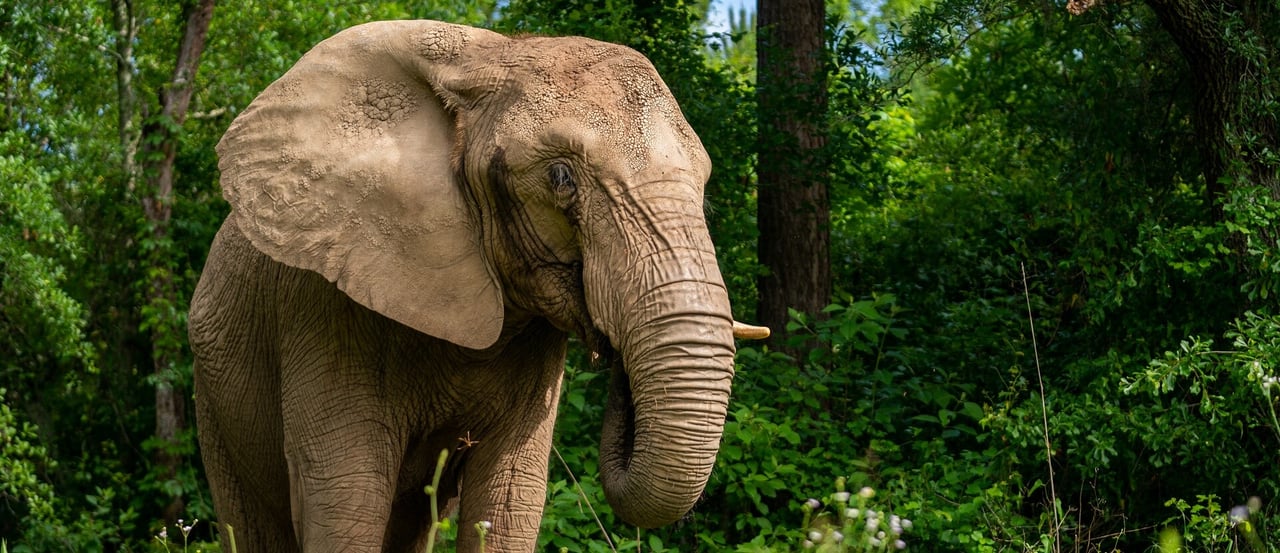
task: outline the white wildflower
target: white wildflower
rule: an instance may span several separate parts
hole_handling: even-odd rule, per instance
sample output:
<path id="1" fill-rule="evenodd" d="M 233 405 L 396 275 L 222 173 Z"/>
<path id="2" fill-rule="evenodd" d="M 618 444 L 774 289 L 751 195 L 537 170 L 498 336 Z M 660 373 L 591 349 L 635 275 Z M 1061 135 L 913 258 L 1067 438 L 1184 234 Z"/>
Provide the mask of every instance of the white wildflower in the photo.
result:
<path id="1" fill-rule="evenodd" d="M 1244 505 L 1239 505 L 1232 508 L 1229 513 L 1229 518 L 1232 526 L 1248 520 L 1250 512 L 1248 507 Z"/>

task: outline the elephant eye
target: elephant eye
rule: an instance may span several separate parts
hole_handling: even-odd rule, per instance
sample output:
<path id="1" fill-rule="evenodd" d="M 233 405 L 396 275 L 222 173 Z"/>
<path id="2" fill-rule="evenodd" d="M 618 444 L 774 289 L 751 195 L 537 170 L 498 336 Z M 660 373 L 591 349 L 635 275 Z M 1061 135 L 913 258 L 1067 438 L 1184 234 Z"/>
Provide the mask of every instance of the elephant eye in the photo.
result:
<path id="1" fill-rule="evenodd" d="M 572 199 L 576 192 L 577 187 L 570 168 L 567 164 L 560 162 L 555 162 L 550 165 L 549 170 L 549 178 L 552 189 L 556 196 L 558 203 L 565 203 Z"/>

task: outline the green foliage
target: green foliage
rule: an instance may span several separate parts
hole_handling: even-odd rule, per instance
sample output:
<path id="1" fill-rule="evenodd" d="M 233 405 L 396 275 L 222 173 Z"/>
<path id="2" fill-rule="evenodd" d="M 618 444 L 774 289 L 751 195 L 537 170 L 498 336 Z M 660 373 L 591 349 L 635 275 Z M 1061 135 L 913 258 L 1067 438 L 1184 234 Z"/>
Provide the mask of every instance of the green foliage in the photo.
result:
<path id="1" fill-rule="evenodd" d="M 740 75 L 747 81 L 753 81 L 757 64 L 755 31 L 756 23 L 756 13 L 748 9 L 731 6 L 721 6 L 725 11 L 724 17 L 728 27 L 722 31 L 711 33 L 706 37 L 706 43 L 708 63 L 714 66 L 722 66 Z"/>
<path id="2" fill-rule="evenodd" d="M 53 463 L 49 458 L 47 450 L 38 444 L 34 426 L 29 423 L 20 423 L 5 400 L 6 392 L 0 388 L 0 476 L 0 512 L 5 515 L 3 520 L 15 521 L 28 517 L 34 520 L 50 520 L 54 517 L 52 487 L 42 477 L 42 468 Z M 14 530 L 10 528 L 0 528 L 0 532 L 8 535 Z"/>
<path id="3" fill-rule="evenodd" d="M 1258 186 L 1231 186 L 1222 207 L 1224 218 L 1223 222 L 1206 230 L 1206 236 L 1200 241 L 1220 255 L 1231 253 L 1225 245 L 1236 241 L 1236 247 L 1242 255 L 1235 260 L 1243 265 L 1242 269 L 1249 276 L 1240 288 L 1251 302 L 1260 302 L 1264 304 L 1280 293 L 1280 218 L 1280 199 L 1269 190 Z M 1211 264 L 1202 259 L 1198 265 L 1202 268 L 1209 268 Z M 1280 161 L 1274 164 L 1280 168 Z"/>
<path id="4" fill-rule="evenodd" d="M 1239 494 L 1276 495 L 1273 453 L 1279 443 L 1255 360 L 1268 367 L 1275 342 L 1259 300 L 1274 274 L 1269 238 L 1276 223 L 1269 194 L 1233 185 L 1217 219 L 1199 172 L 1200 154 L 1185 115 L 1193 109 L 1178 51 L 1145 7 L 1113 5 L 1110 24 L 1014 7 L 1016 3 L 941 1 L 920 12 L 895 44 L 897 71 L 912 72 L 946 58 L 913 84 L 915 103 L 889 109 L 870 128 L 884 138 L 866 164 L 866 173 L 883 175 L 878 187 L 844 197 L 832 251 L 842 251 L 846 286 L 894 293 L 904 313 L 897 324 L 914 339 L 899 349 L 898 363 L 927 370 L 984 411 L 973 439 L 951 440 L 945 454 L 953 460 L 934 480 L 946 484 L 949 473 L 978 475 L 968 496 L 952 496 L 956 508 L 936 511 L 952 528 L 942 529 L 932 517 L 918 516 L 920 532 L 967 550 L 995 547 L 1141 547 L 1155 543 L 1155 534 L 1131 530 L 1136 520 L 1163 522 L 1169 498 L 1216 494 L 1240 502 Z M 966 534 L 964 520 L 989 519 L 982 534 Z M 1219 336 L 1234 343 L 1233 352 L 1210 353 Z M 1030 341 L 1029 316 L 1036 324 L 1039 358 Z M 1056 498 L 1048 489 L 1048 463 L 1055 467 Z M 1061 528 L 1051 525 L 1055 507 L 1067 516 Z M 1042 398 L 1047 409 L 1048 436 L 1042 420 Z"/>
<path id="5" fill-rule="evenodd" d="M 1262 503 L 1258 497 L 1252 497 L 1246 502 L 1224 511 L 1217 497 L 1212 495 L 1200 495 L 1195 503 L 1176 498 L 1170 500 L 1165 504 L 1177 509 L 1178 515 L 1165 521 L 1176 545 L 1171 547 L 1162 547 L 1162 551 L 1179 551 L 1196 552 L 1203 551 L 1224 552 L 1247 551 L 1257 553 L 1277 552 L 1277 545 L 1267 540 L 1268 515 L 1262 511 Z M 1270 515 L 1272 527 L 1277 517 Z"/>
<path id="6" fill-rule="evenodd" d="M 1146 370 L 1120 380 L 1126 395 L 1146 395 L 1151 407 L 1139 406 L 1148 413 L 1133 413 L 1146 426 L 1134 435 L 1149 453 L 1147 461 L 1157 467 L 1172 466 L 1195 471 L 1205 476 L 1205 486 L 1188 489 L 1198 495 L 1215 495 L 1221 486 L 1271 498 L 1280 492 L 1280 480 L 1270 467 L 1274 466 L 1270 459 L 1254 457 L 1254 449 L 1271 447 L 1280 442 L 1280 424 L 1275 416 L 1280 397 L 1276 367 L 1280 357 L 1280 319 L 1248 312 L 1225 335 L 1235 349 L 1230 351 L 1215 351 L 1210 340 L 1195 338 L 1182 342 L 1178 351 L 1165 353 L 1164 357 L 1152 360 Z"/>
<path id="7" fill-rule="evenodd" d="M 611 551 L 609 544 L 634 543 L 634 539 L 618 534 L 624 530 L 604 499 L 603 489 L 598 479 L 598 456 L 596 446 L 603 419 L 603 408 L 607 394 L 608 374 L 592 367 L 587 352 L 576 346 L 572 351 L 562 386 L 560 406 L 556 425 L 554 449 L 550 462 L 550 479 L 547 492 L 548 499 L 539 536 L 539 548 L 543 550 L 566 550 L 570 552 L 600 552 Z"/>
<path id="8" fill-rule="evenodd" d="M 57 515 L 49 519 L 27 518 L 28 526 L 12 548 L 13 553 L 34 553 L 63 550 L 80 551 L 97 551 L 116 550 L 133 541 L 131 535 L 139 529 L 138 513 L 127 505 L 128 501 L 117 494 L 116 489 L 129 489 L 130 483 L 128 478 L 121 478 L 102 487 L 97 487 L 82 499 L 86 507 L 80 507 L 78 502 L 62 502 L 57 508 Z"/>
<path id="9" fill-rule="evenodd" d="M 0 220 L 0 360 L 0 373 L 10 382 L 33 377 L 39 367 L 76 361 L 92 363 L 92 352 L 84 337 L 84 315 L 82 307 L 65 289 L 66 268 L 61 262 L 75 259 L 80 253 L 79 236 L 75 228 L 69 226 L 55 204 L 54 180 L 58 177 L 36 162 L 40 155 L 37 147 L 16 130 L 0 134 Z"/>

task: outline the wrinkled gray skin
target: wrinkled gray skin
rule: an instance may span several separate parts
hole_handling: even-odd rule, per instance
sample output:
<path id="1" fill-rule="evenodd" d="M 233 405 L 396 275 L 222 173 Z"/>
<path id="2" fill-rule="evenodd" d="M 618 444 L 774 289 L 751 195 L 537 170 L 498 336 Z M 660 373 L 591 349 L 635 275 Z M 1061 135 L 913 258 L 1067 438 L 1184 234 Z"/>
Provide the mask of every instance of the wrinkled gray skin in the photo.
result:
<path id="1" fill-rule="evenodd" d="M 419 551 L 431 513 L 424 492 L 440 450 L 451 451 L 442 494 L 460 499 L 459 550 L 475 550 L 474 523 L 491 521 L 487 551 L 533 551 L 544 501 L 549 452 L 568 334 L 577 333 L 606 359 L 616 359 L 601 448 L 601 474 L 609 502 L 625 521 L 648 528 L 681 518 L 698 498 L 711 471 L 724 423 L 734 354 L 729 303 L 702 214 L 703 189 L 710 169 L 708 157 L 649 61 L 630 49 L 581 38 L 507 38 L 487 31 L 429 21 L 398 21 L 355 26 L 318 45 L 238 116 L 218 146 L 223 190 L 233 209 L 213 244 L 189 313 L 200 440 L 219 520 L 234 526 L 239 552 Z"/>

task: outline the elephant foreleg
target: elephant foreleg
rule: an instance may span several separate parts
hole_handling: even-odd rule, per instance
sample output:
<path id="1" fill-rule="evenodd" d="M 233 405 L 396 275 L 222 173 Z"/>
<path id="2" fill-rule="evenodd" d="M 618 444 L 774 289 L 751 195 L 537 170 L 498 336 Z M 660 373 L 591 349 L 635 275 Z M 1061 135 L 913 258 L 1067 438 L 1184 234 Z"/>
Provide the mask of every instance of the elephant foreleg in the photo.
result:
<path id="1" fill-rule="evenodd" d="M 545 418 L 505 429 L 507 435 L 485 436 L 470 447 L 461 478 L 458 552 L 479 551 L 479 537 L 476 524 L 487 523 L 484 552 L 532 552 L 535 548 L 545 502 L 549 452 L 555 417 L 555 404 L 551 403 L 549 411 L 544 412 Z M 558 398 L 558 384 L 550 393 L 550 397 Z"/>
<path id="2" fill-rule="evenodd" d="M 299 550 L 287 514 L 287 503 L 283 489 L 262 485 L 262 481 L 283 483 L 284 466 L 261 467 L 252 475 L 234 469 L 234 459 L 220 423 L 223 419 L 209 413 L 212 400 L 207 400 L 196 405 L 200 424 L 201 451 L 218 516 L 217 525 L 221 533 L 223 550 L 244 553 L 292 553 Z M 197 393 L 202 395 L 201 379 L 197 378 Z M 258 478 L 246 481 L 251 475 Z M 234 529 L 234 544 L 231 542 Z"/>
<path id="3" fill-rule="evenodd" d="M 333 385 L 334 379 L 314 378 L 309 374 L 284 379 L 282 389 L 284 429 L 284 450 L 287 463 L 293 527 L 298 542 L 306 553 L 373 553 L 382 551 L 395 488 L 395 477 L 400 467 L 404 438 L 385 422 L 382 407 L 385 400 L 377 392 L 376 370 L 364 367 L 347 367 L 345 381 L 342 386 Z M 322 362 L 306 365 L 286 359 L 286 366 L 300 367 L 323 375 L 329 370 Z M 334 340 L 325 345 L 341 350 L 341 341 Z M 339 359 L 344 354 L 320 351 Z"/>
<path id="4" fill-rule="evenodd" d="M 394 484 L 387 475 L 396 473 L 387 455 L 379 454 L 388 450 L 386 446 L 370 444 L 370 440 L 384 440 L 377 428 L 365 428 L 353 433 L 349 428 L 342 431 L 342 435 L 353 439 L 341 444 L 322 441 L 323 447 L 300 446 L 287 448 L 287 453 L 294 532 L 303 550 L 309 553 L 347 552 L 352 553 L 370 553 L 382 551 Z"/>

